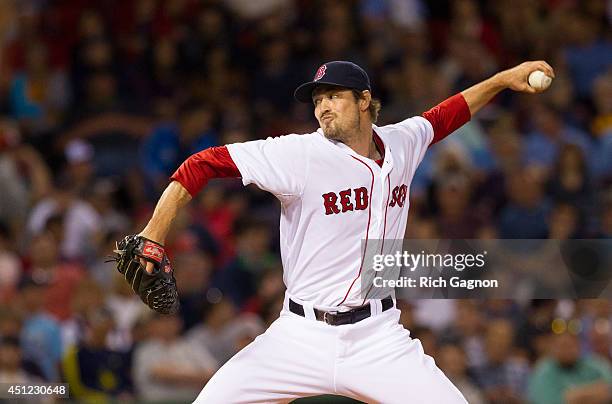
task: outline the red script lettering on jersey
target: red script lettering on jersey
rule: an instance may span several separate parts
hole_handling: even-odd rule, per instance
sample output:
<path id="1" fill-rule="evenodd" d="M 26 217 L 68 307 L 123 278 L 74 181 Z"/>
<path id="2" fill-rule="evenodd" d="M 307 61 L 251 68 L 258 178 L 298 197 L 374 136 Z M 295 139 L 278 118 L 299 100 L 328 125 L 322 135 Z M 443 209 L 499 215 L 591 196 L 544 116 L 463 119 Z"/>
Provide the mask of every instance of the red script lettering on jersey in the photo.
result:
<path id="1" fill-rule="evenodd" d="M 397 205 L 401 208 L 402 206 L 403 208 L 407 195 L 408 187 L 404 184 L 400 185 L 402 186 L 397 186 L 393 188 L 392 195 L 392 200 L 389 204 L 390 207 L 393 207 Z"/>
<path id="2" fill-rule="evenodd" d="M 360 210 L 365 210 L 368 206 L 368 193 L 367 188 L 361 186 L 360 188 L 352 189 L 351 188 L 337 192 L 329 192 L 322 195 L 326 215 L 342 213 L 349 211 Z"/>

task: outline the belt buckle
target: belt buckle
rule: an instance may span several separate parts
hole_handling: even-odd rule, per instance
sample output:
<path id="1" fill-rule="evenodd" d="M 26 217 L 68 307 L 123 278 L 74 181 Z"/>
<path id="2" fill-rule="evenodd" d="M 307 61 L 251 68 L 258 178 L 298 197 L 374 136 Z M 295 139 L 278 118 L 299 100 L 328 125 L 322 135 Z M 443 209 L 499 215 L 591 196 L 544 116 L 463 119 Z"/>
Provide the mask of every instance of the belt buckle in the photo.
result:
<path id="1" fill-rule="evenodd" d="M 329 316 L 327 315 L 335 315 L 339 312 L 335 311 L 333 312 L 329 312 L 325 311 L 323 315 L 323 320 L 326 324 L 330 325 L 334 325 L 332 323 L 332 319 L 327 317 Z"/>

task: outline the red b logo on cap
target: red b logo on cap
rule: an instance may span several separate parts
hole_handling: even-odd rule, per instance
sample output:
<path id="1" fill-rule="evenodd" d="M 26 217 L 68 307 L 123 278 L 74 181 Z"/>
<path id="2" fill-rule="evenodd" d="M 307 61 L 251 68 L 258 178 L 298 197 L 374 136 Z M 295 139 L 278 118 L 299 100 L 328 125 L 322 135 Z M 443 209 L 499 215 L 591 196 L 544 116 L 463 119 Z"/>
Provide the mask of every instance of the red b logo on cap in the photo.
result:
<path id="1" fill-rule="evenodd" d="M 326 69 L 326 65 L 324 64 L 319 67 L 315 75 L 314 80 L 314 81 L 318 81 L 319 80 L 325 75 Z"/>

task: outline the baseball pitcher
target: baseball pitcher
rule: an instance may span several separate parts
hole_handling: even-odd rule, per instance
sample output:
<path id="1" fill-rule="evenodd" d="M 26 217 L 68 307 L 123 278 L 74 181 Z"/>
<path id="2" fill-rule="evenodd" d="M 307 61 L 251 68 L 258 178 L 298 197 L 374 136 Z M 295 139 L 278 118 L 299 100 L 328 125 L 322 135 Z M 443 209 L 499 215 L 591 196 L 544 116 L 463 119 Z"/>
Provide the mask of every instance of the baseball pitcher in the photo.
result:
<path id="1" fill-rule="evenodd" d="M 281 201 L 280 243 L 286 290 L 284 305 L 279 317 L 266 332 L 228 361 L 210 380 L 195 401 L 203 403 L 253 403 L 288 402 L 300 397 L 324 394 L 338 394 L 367 402 L 396 403 L 466 403 L 461 394 L 423 351 L 422 346 L 398 322 L 400 314 L 393 295 L 380 299 L 366 299 L 360 291 L 360 278 L 365 271 L 362 244 L 375 239 L 401 239 L 405 233 L 409 207 L 409 190 L 414 173 L 428 148 L 464 124 L 500 91 L 507 89 L 530 93 L 541 92 L 542 88 L 529 86 L 528 77 L 535 70 L 554 78 L 553 69 L 544 61 L 527 62 L 502 72 L 451 97 L 419 116 L 384 126 L 375 125 L 381 103 L 372 98 L 369 77 L 363 69 L 351 62 L 333 61 L 320 66 L 312 81 L 297 87 L 295 98 L 301 102 L 312 103 L 320 129 L 308 134 L 295 134 L 206 149 L 189 157 L 171 177 L 171 181 L 159 200 L 150 221 L 140 234 L 128 236 L 116 246 L 118 268 L 145 303 L 155 310 L 170 314 L 178 309 L 178 297 L 172 268 L 163 247 L 170 225 L 180 209 L 188 203 L 211 178 L 241 177 L 244 184 L 253 184 L 275 195 Z"/>

